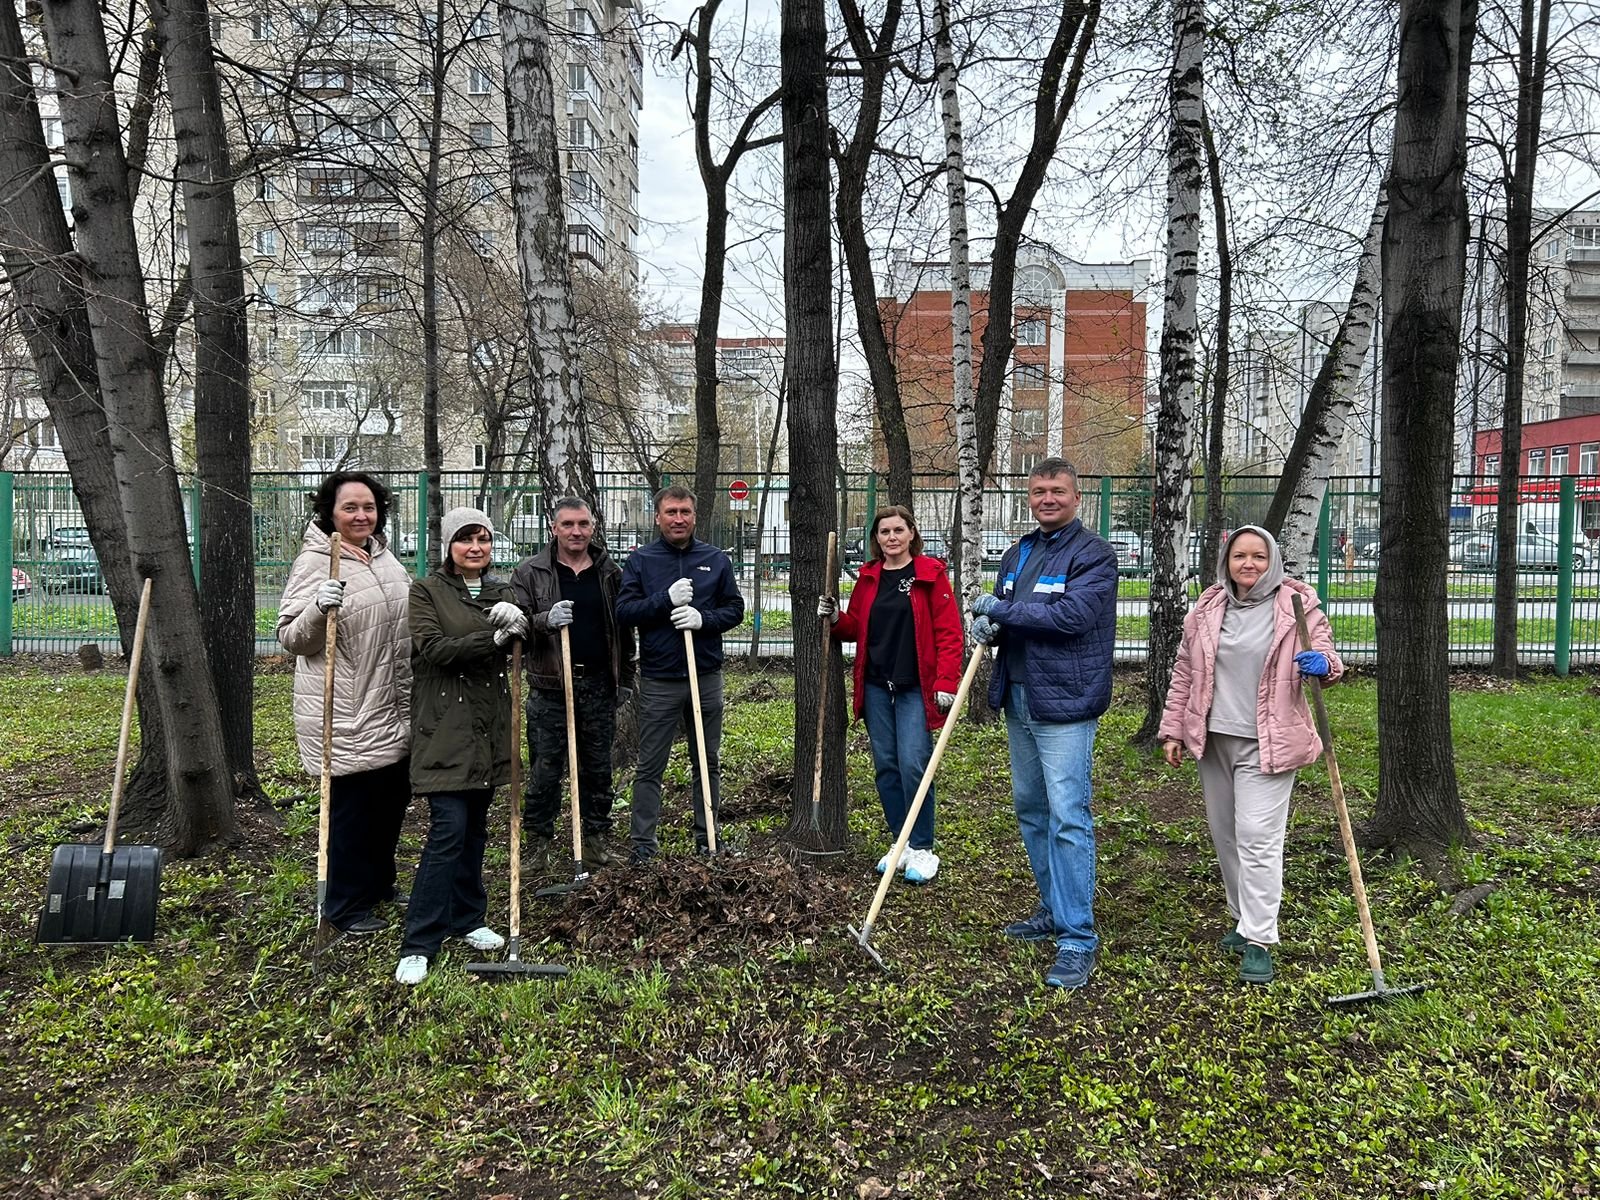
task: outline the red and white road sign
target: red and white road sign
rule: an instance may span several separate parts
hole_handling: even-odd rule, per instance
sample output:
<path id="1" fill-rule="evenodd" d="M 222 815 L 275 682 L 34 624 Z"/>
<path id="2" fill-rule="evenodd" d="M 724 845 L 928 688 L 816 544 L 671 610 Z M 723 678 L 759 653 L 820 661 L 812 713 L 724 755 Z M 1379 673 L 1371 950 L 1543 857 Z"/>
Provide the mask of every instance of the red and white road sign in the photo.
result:
<path id="1" fill-rule="evenodd" d="M 736 501 L 744 501 L 749 497 L 750 491 L 748 483 L 741 479 L 736 479 L 730 483 L 728 490 L 730 499 Z"/>

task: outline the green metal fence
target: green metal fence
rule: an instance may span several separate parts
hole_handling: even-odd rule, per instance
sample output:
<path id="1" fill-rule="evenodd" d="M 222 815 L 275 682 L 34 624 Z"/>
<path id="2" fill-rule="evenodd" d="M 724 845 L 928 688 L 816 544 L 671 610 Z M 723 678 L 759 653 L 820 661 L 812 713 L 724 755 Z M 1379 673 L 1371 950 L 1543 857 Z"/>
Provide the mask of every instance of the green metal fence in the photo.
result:
<path id="1" fill-rule="evenodd" d="M 64 473 L 0 473 L 0 527 L 12 530 L 0 543 L 0 574 L 11 574 L 13 587 L 0 601 L 0 652 L 70 653 L 86 642 L 115 646 L 115 622 L 69 479 Z M 1523 536 L 1519 539 L 1519 643 L 1523 662 L 1565 671 L 1573 665 L 1600 665 L 1600 478 L 1524 479 L 1522 493 Z M 720 483 L 716 513 L 696 534 L 729 550 L 750 611 L 744 626 L 725 640 L 731 653 L 747 648 L 759 625 L 762 654 L 787 654 L 792 647 L 788 579 L 790 547 L 787 479 L 737 480 L 730 475 Z M 1341 651 L 1354 661 L 1371 660 L 1377 647 L 1372 600 L 1377 566 L 1379 480 L 1365 478 L 1333 479 L 1322 509 L 1312 569 L 1306 573 L 1327 606 Z M 1462 478 L 1453 495 L 1449 606 L 1451 659 L 1460 666 L 1487 663 L 1492 648 L 1494 490 Z M 1081 518 L 1117 546 L 1120 568 L 1117 657 L 1132 662 L 1142 660 L 1148 627 L 1150 480 L 1138 477 L 1084 477 Z M 301 544 L 319 474 L 262 473 L 253 478 L 258 650 L 274 653 L 277 602 L 290 565 Z M 504 570 L 548 540 L 538 485 L 481 472 L 461 472 L 440 479 L 444 507 L 468 504 L 486 509 L 502 534 L 495 557 Z M 393 495 L 387 530 L 392 546 L 413 573 L 424 574 L 436 555 L 429 543 L 426 475 L 378 472 Z M 637 476 L 601 476 L 598 501 L 612 549 L 621 556 L 654 537 L 650 491 Z M 1009 544 L 1032 527 L 1024 477 L 997 479 L 984 495 L 984 574 L 989 579 Z M 868 516 L 886 501 L 886 487 L 877 475 L 842 475 L 836 491 L 845 589 L 862 561 Z M 928 552 L 946 557 L 957 495 L 949 477 L 918 478 L 915 507 Z M 1226 528 L 1262 521 L 1277 481 L 1274 477 L 1240 477 L 1226 481 L 1223 508 Z M 198 491 L 187 479 L 183 485 L 191 530 L 197 525 Z M 1187 568 L 1198 576 L 1200 535 L 1189 537 Z M 1190 528 L 1198 530 L 1206 499 L 1197 483 Z"/>

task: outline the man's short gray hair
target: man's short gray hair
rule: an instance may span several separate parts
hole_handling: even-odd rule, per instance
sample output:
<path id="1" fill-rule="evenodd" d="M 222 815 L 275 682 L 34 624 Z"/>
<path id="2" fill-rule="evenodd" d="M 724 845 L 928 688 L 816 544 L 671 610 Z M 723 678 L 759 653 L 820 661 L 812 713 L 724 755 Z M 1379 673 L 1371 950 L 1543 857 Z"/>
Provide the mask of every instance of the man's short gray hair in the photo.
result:
<path id="1" fill-rule="evenodd" d="M 592 515 L 593 510 L 587 501 L 579 497 L 569 495 L 556 500 L 552 510 L 552 518 L 566 510 L 582 510 Z"/>

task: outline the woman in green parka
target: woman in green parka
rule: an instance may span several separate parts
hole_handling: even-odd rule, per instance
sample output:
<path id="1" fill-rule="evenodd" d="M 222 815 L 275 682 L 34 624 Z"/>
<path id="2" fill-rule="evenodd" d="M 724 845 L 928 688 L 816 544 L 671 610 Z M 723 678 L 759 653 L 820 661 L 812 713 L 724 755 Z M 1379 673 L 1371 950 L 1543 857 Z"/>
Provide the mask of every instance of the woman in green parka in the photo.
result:
<path id="1" fill-rule="evenodd" d="M 408 600 L 413 674 L 410 775 L 413 792 L 430 802 L 430 828 L 411 894 L 396 982 L 411 985 L 421 982 L 447 935 L 461 937 L 472 947 L 486 952 L 504 947 L 504 938 L 486 925 L 487 896 L 482 877 L 488 811 L 495 787 L 509 782 L 511 718 L 506 662 L 512 640 L 526 635 L 526 617 L 514 602 L 510 580 L 489 574 L 494 534 L 489 518 L 480 509 L 456 508 L 441 520 L 442 564 L 428 576 L 412 584 Z"/>

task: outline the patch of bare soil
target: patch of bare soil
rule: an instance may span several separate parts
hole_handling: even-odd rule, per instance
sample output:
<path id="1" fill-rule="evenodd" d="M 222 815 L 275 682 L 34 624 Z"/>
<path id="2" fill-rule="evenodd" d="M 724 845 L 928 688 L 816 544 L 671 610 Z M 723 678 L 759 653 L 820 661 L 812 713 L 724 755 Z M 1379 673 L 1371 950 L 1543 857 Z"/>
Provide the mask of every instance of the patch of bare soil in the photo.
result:
<path id="1" fill-rule="evenodd" d="M 1189 783 L 1179 780 L 1171 780 L 1142 793 L 1139 797 L 1146 806 L 1153 821 L 1165 824 L 1178 822 L 1198 817 L 1205 818 L 1204 800 Z"/>
<path id="2" fill-rule="evenodd" d="M 585 949 L 614 954 L 637 963 L 684 957 L 704 950 L 737 949 L 742 953 L 794 937 L 814 936 L 845 919 L 848 895 L 835 879 L 808 866 L 774 858 L 723 857 L 713 861 L 680 858 L 658 859 L 641 867 L 613 868 L 595 877 L 587 887 L 571 894 L 547 927 L 549 935 Z"/>

